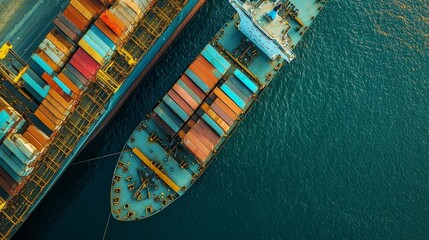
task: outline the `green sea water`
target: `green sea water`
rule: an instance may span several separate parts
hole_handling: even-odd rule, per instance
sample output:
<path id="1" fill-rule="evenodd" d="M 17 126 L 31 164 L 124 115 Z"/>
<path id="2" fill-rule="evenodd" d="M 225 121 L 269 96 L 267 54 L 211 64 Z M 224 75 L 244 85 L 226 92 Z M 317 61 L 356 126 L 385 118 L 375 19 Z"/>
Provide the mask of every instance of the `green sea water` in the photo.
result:
<path id="1" fill-rule="evenodd" d="M 106 230 L 106 239 L 363 239 L 400 239 L 419 240 L 429 239 L 429 3 L 423 0 L 363 1 L 330 1 L 296 49 L 296 60 L 284 67 L 259 100 L 206 172 L 183 197 L 162 212 L 147 220 L 124 223 L 111 219 Z M 111 158 L 71 166 L 18 232 L 15 239 L 102 239 L 110 211 L 109 194 L 112 175 L 117 158 Z M 171 86 L 186 67 L 234 12 L 225 0 L 209 0 L 133 94 L 115 117 L 75 161 L 79 161 L 120 151 L 134 128 Z"/>

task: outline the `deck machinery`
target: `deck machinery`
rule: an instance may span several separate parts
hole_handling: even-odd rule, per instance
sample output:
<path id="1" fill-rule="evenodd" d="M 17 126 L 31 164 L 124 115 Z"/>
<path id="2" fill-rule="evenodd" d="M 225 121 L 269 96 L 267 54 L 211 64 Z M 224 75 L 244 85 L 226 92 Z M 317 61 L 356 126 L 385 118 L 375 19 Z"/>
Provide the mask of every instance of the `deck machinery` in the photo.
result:
<path id="1" fill-rule="evenodd" d="M 111 210 L 115 219 L 129 221 L 147 218 L 159 212 L 184 194 L 203 173 L 263 91 L 276 75 L 284 64 L 294 59 L 293 50 L 326 3 L 318 0 L 276 0 L 245 1 L 229 0 L 230 3 L 237 12 L 220 30 L 183 73 L 178 80 L 159 102 L 152 112 L 139 124 L 128 140 L 120 157 L 113 175 L 111 191 Z"/>

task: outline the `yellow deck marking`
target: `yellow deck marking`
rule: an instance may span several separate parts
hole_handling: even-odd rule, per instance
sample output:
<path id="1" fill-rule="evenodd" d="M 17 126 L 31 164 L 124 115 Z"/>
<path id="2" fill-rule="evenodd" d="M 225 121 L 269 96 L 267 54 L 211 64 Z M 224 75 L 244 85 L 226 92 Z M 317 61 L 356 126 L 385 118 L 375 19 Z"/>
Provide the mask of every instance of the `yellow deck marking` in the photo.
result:
<path id="1" fill-rule="evenodd" d="M 145 165 L 146 165 L 158 176 L 171 188 L 176 192 L 180 192 L 180 188 L 166 175 L 157 168 L 152 163 L 139 149 L 133 147 L 132 152 L 136 154 L 136 156 L 140 158 Z"/>

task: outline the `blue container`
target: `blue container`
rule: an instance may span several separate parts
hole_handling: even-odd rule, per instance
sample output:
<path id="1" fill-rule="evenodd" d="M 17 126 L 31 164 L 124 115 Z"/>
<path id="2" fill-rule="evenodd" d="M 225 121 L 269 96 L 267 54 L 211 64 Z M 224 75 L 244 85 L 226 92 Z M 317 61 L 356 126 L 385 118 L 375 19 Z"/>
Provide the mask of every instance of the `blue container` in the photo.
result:
<path id="1" fill-rule="evenodd" d="M 0 148 L 0 158 L 2 158 L 4 162 L 4 164 L 8 166 L 10 168 L 6 171 L 12 176 L 13 172 L 18 178 L 26 176 L 25 165 L 22 169 L 19 165 L 17 165 L 15 160 L 13 160 L 13 158 L 17 158 L 12 154 L 12 156 L 8 154 L 8 153 L 4 151 L 4 144 L 2 144 L 2 145 Z"/>
<path id="2" fill-rule="evenodd" d="M 243 94 L 232 82 L 228 80 L 229 81 L 227 81 L 223 84 L 226 85 L 244 102 L 246 102 L 248 99 L 248 97 Z"/>
<path id="3" fill-rule="evenodd" d="M 111 48 L 109 49 L 115 50 L 116 48 L 116 44 L 107 37 L 96 25 L 92 25 L 90 29 L 93 32 L 106 44 Z"/>
<path id="4" fill-rule="evenodd" d="M 112 55 L 113 53 L 113 51 L 111 47 L 107 44 L 96 34 L 91 30 L 88 30 L 86 34 L 87 35 L 99 46 L 109 54 L 107 55 Z"/>
<path id="5" fill-rule="evenodd" d="M 63 92 L 64 92 L 70 96 L 72 95 L 72 91 L 57 77 L 53 77 L 54 82 L 61 88 Z"/>
<path id="6" fill-rule="evenodd" d="M 53 75 L 54 70 L 46 63 L 44 61 L 41 57 L 36 54 L 33 54 L 31 57 L 42 69 L 50 75 Z"/>
<path id="7" fill-rule="evenodd" d="M 243 73 L 238 69 L 237 68 L 234 72 L 234 76 L 235 76 L 250 90 L 254 93 L 258 90 L 258 86 L 253 82 Z"/>
<path id="8" fill-rule="evenodd" d="M 210 90 L 209 86 L 206 85 L 204 81 L 199 78 L 191 69 L 187 69 L 185 72 L 186 76 L 188 76 L 203 92 L 208 93 Z"/>
<path id="9" fill-rule="evenodd" d="M 158 114 L 165 123 L 176 133 L 180 130 L 180 121 L 174 118 L 175 117 L 171 111 L 162 108 L 162 106 L 161 104 L 156 107 L 154 111 Z M 166 107 L 165 104 L 164 106 Z"/>
<path id="10" fill-rule="evenodd" d="M 185 111 L 175 102 L 167 95 L 166 94 L 163 98 L 164 103 L 169 107 L 184 121 L 186 121 L 189 117 Z"/>
<path id="11" fill-rule="evenodd" d="M 96 42 L 87 35 L 84 35 L 82 38 L 90 47 L 100 55 L 103 59 L 108 60 L 107 55 L 107 51 L 106 51 L 99 46 Z"/>
<path id="12" fill-rule="evenodd" d="M 7 163 L 21 176 L 23 174 L 19 174 L 20 172 L 24 172 L 27 166 L 27 165 L 21 162 L 8 148 L 5 144 L 1 144 L 3 145 L 0 145 L 0 151 L 2 151 L 12 160 Z M 12 166 L 13 165 L 15 166 Z"/>
<path id="13" fill-rule="evenodd" d="M 37 92 L 38 95 L 42 97 L 42 99 L 44 99 L 48 93 L 48 92 L 50 88 L 49 86 L 41 86 L 32 78 L 26 73 L 24 73 L 24 74 L 22 77 L 23 80 Z"/>
<path id="14" fill-rule="evenodd" d="M 218 135 L 218 136 L 222 137 L 224 134 L 224 132 L 222 128 L 209 116 L 205 113 L 204 113 L 202 117 L 202 118 L 206 124 L 210 126 Z"/>
<path id="15" fill-rule="evenodd" d="M 245 107 L 245 102 L 241 100 L 242 99 L 230 89 L 227 85 L 223 84 L 221 87 L 222 91 L 231 99 L 242 109 Z"/>
<path id="16" fill-rule="evenodd" d="M 72 64 L 68 63 L 63 71 L 66 75 L 79 89 L 83 88 L 83 85 L 85 85 L 89 83 L 89 80 L 80 73 Z"/>
<path id="17" fill-rule="evenodd" d="M 200 53 L 209 61 L 220 73 L 225 74 L 227 70 L 231 67 L 231 64 L 221 55 L 209 44 L 203 49 L 204 50 Z"/>
<path id="18" fill-rule="evenodd" d="M 5 145 L 6 145 L 9 150 L 24 164 L 29 164 L 29 160 L 22 151 L 18 149 L 18 148 L 10 139 L 6 138 L 3 143 Z"/>
<path id="19" fill-rule="evenodd" d="M 14 181 L 18 183 L 22 180 L 22 176 L 19 176 L 7 163 L 8 159 L 1 155 L 1 152 L 0 155 L 0 165 Z"/>
<path id="20" fill-rule="evenodd" d="M 240 90 L 240 92 L 246 96 L 246 99 L 250 98 L 250 97 L 252 94 L 252 92 L 239 80 L 234 76 L 232 74 L 228 79 L 232 84 Z"/>
<path id="21" fill-rule="evenodd" d="M 201 103 L 202 100 L 197 96 L 195 92 L 191 89 L 180 79 L 177 82 L 177 84 L 185 90 L 197 103 Z"/>

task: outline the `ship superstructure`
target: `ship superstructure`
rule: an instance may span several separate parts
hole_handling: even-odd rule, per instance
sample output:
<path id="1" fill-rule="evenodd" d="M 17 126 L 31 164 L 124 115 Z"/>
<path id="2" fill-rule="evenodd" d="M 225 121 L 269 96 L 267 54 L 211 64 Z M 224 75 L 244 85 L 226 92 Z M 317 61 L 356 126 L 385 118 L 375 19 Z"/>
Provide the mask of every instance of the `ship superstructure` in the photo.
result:
<path id="1" fill-rule="evenodd" d="M 13 51 L 13 46 L 8 41 L 0 49 L 0 238 L 10 238 L 35 208 L 78 153 L 102 127 L 122 103 L 179 32 L 202 5 L 205 0 L 71 0 L 69 5 L 53 21 L 55 26 L 42 41 L 27 63 Z"/>
<path id="2" fill-rule="evenodd" d="M 325 5 L 325 1 L 301 0 L 292 0 L 272 1 L 268 0 L 252 1 L 229 0 L 231 4 L 237 12 L 222 28 L 189 66 L 150 114 L 139 124 L 127 142 L 121 155 L 114 173 L 111 190 L 111 208 L 113 216 L 118 220 L 129 221 L 147 218 L 159 212 L 186 192 L 205 170 L 266 87 L 286 62 L 291 61 L 295 56 L 293 50 L 320 11 Z"/>

